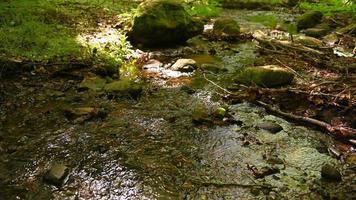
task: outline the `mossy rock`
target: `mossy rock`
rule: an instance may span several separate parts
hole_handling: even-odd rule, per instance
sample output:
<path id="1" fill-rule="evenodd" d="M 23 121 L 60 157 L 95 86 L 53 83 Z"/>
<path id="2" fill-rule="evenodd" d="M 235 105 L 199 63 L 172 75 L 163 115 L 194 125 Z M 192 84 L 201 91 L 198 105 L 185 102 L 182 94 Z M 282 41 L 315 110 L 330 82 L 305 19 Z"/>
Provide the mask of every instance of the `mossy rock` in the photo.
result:
<path id="1" fill-rule="evenodd" d="M 127 97 L 131 97 L 135 99 L 139 97 L 141 94 L 143 90 L 143 85 L 130 80 L 118 80 L 120 81 L 115 81 L 106 85 L 105 84 L 104 91 L 114 96 Z"/>
<path id="2" fill-rule="evenodd" d="M 240 33 L 240 27 L 238 23 L 234 19 L 230 18 L 218 18 L 214 23 L 213 34 L 216 35 L 227 36 L 231 37 L 235 37 L 239 35 Z"/>
<path id="3" fill-rule="evenodd" d="M 186 40 L 203 32 L 203 23 L 193 18 L 184 8 L 180 2 L 169 0 L 154 0 L 152 1 L 147 1 L 139 5 L 138 14 L 134 17 L 133 25 L 129 34 L 129 39 L 134 43 L 146 46 L 171 46 L 186 42 Z"/>
<path id="4" fill-rule="evenodd" d="M 265 87 L 276 87 L 290 84 L 294 78 L 294 74 L 291 72 L 285 69 L 275 65 L 267 65 L 265 66 L 253 67 L 249 67 L 247 68 L 238 75 L 236 81 L 241 83 L 248 84 L 254 84 Z"/>
<path id="5" fill-rule="evenodd" d="M 320 23 L 321 20 L 323 16 L 322 12 L 318 11 L 309 11 L 302 15 L 297 18 L 297 29 L 300 30 L 314 27 L 315 26 Z"/>

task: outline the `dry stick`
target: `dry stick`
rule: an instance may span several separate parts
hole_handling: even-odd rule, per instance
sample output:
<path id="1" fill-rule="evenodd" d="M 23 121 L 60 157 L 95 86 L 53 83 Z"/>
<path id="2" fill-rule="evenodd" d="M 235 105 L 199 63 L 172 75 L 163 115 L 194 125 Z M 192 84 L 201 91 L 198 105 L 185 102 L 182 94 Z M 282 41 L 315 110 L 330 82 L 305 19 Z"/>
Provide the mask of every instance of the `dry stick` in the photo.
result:
<path id="1" fill-rule="evenodd" d="M 205 80 L 206 80 L 218 88 L 222 90 L 228 94 L 233 95 L 233 93 L 232 93 L 219 85 L 212 81 L 206 77 L 205 73 L 204 72 L 203 76 Z"/>
<path id="2" fill-rule="evenodd" d="M 300 77 L 302 79 L 307 82 L 305 77 L 304 77 L 295 71 L 295 70 L 281 62 L 279 59 L 275 59 L 275 60 L 285 67 L 290 70 L 296 75 Z"/>
<path id="3" fill-rule="evenodd" d="M 351 128 L 347 127 L 336 127 L 329 124 L 325 122 L 315 119 L 312 118 L 299 116 L 284 112 L 273 107 L 261 101 L 256 101 L 257 103 L 265 108 L 270 111 L 276 113 L 281 116 L 294 120 L 311 124 L 319 127 L 322 128 L 332 134 L 334 137 L 343 139 L 354 138 L 356 137 L 356 129 Z M 209 82 L 220 89 L 227 93 L 231 95 L 237 95 L 229 91 L 212 81 L 207 78 L 206 78 L 205 74 L 203 74 L 204 78 Z"/>

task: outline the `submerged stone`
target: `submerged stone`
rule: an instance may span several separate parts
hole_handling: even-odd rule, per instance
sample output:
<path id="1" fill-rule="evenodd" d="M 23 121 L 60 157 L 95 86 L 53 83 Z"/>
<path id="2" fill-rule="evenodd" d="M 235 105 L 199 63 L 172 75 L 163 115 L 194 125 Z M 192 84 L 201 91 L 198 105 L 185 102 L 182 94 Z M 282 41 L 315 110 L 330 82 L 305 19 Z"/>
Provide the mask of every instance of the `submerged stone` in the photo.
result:
<path id="1" fill-rule="evenodd" d="M 155 0 L 151 1 L 147 1 L 141 4 L 140 3 L 138 14 L 134 17 L 133 26 L 129 34 L 129 38 L 132 42 L 146 46 L 170 46 L 186 42 L 187 38 L 188 39 L 203 32 L 203 24 L 199 21 L 195 20 L 184 8 L 179 2 L 167 0 Z"/>
<path id="2" fill-rule="evenodd" d="M 275 87 L 280 86 L 287 85 L 291 83 L 294 77 L 293 73 L 285 69 L 275 65 L 265 65 L 267 66 L 252 67 L 248 67 L 238 75 L 236 81 L 239 82 L 247 84 L 255 84 L 260 86 L 269 87 Z"/>
<path id="3" fill-rule="evenodd" d="M 298 16 L 297 22 L 297 26 L 298 30 L 306 29 L 307 28 L 311 28 L 320 23 L 321 20 L 323 16 L 322 12 L 318 11 L 309 11 L 299 17 Z"/>
<path id="4" fill-rule="evenodd" d="M 321 171 L 321 175 L 323 179 L 331 181 L 341 181 L 342 179 L 341 173 L 340 173 L 338 169 L 337 169 L 333 166 L 329 164 L 325 164 L 322 168 Z"/>
<path id="5" fill-rule="evenodd" d="M 141 94 L 143 90 L 143 88 L 142 84 L 129 80 L 118 80 L 120 81 L 115 81 L 111 83 L 107 84 L 106 84 L 104 88 L 105 92 L 109 93 L 115 96 L 128 96 L 134 98 L 138 98 Z"/>
<path id="6" fill-rule="evenodd" d="M 256 125 L 257 128 L 258 126 L 258 128 L 266 130 L 272 133 L 277 133 L 281 131 L 282 130 L 284 129 L 280 126 L 280 125 L 273 122 L 263 122 Z"/>
<path id="7" fill-rule="evenodd" d="M 62 186 L 65 182 L 65 180 L 69 174 L 69 168 L 66 166 L 62 164 L 56 164 L 52 166 L 49 171 L 45 174 L 44 179 L 48 184 L 50 184 L 54 185 L 58 187 Z"/>

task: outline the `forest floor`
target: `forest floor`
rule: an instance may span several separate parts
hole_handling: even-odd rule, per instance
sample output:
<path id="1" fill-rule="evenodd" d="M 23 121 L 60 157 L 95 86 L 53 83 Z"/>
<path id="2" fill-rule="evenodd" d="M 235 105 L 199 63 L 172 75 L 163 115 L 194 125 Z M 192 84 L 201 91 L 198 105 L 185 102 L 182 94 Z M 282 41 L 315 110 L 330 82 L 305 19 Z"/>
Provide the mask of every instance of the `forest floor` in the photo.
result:
<path id="1" fill-rule="evenodd" d="M 337 33 L 337 41 L 334 46 L 327 46 L 330 40 L 296 41 L 291 43 L 289 34 L 275 29 L 280 21 L 262 20 L 268 18 L 293 20 L 298 14 L 279 7 L 269 11 L 247 10 L 223 10 L 220 16 L 235 18 L 245 31 L 240 40 L 227 40 L 199 36 L 185 46 L 166 49 L 137 49 L 129 45 L 124 35 L 129 15 L 116 15 L 130 9 L 122 7 L 116 11 L 105 10 L 105 3 L 97 10 L 94 4 L 78 4 L 55 1 L 59 4 L 32 4 L 37 8 L 26 14 L 30 21 L 22 21 L 23 16 L 9 5 L 2 12 L 11 13 L 11 20 L 3 20 L 0 27 L 3 41 L 1 48 L 0 119 L 0 196 L 9 199 L 61 199 L 66 198 L 89 199 L 105 198 L 109 199 L 148 198 L 199 199 L 238 198 L 243 199 L 268 198 L 315 199 L 329 198 L 350 199 L 356 196 L 352 188 L 355 175 L 355 163 L 354 137 L 356 105 L 355 56 L 344 56 L 351 52 L 356 39 L 353 34 Z M 233 79 L 237 72 L 247 66 L 278 65 L 292 70 L 296 76 L 292 86 L 272 89 L 236 84 Z M 138 80 L 143 83 L 143 92 L 138 97 L 116 96 L 106 91 L 105 86 L 116 81 L 122 79 Z M 63 164 L 70 168 L 68 179 L 62 187 L 49 186 L 42 177 L 54 162 Z M 168 72 L 164 69 L 164 64 L 173 63 L 180 58 L 191 58 L 197 62 L 198 69 L 192 73 Z M 328 180 L 321 178 L 322 168 L 326 165 L 333 165 L 332 171 L 342 174 L 342 179 Z M 277 133 L 271 133 L 258 127 L 265 122 L 273 122 L 283 129 Z M 347 20 L 347 15 L 327 17 L 327 21 L 339 24 Z M 220 107 L 227 111 L 224 119 L 213 115 Z M 147 66 L 153 58 L 161 63 L 153 69 Z M 17 10 L 26 4 L 19 0 Z M 213 70 L 204 67 L 213 65 Z"/>

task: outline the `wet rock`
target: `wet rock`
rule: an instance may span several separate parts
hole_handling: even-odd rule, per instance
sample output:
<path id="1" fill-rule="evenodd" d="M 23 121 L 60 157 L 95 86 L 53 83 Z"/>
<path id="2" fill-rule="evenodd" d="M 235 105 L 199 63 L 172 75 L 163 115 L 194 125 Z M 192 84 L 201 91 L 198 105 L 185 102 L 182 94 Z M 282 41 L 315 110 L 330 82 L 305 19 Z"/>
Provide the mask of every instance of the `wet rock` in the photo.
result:
<path id="1" fill-rule="evenodd" d="M 136 99 L 137 98 L 140 96 L 143 90 L 143 88 L 142 84 L 129 80 L 118 80 L 120 81 L 115 81 L 111 83 L 105 85 L 104 90 L 108 93 L 115 96 L 128 96 Z"/>
<path id="2" fill-rule="evenodd" d="M 333 181 L 341 181 L 342 179 L 341 173 L 340 173 L 338 169 L 337 169 L 333 166 L 329 164 L 326 164 L 322 167 L 321 172 L 321 177 L 326 180 Z"/>
<path id="3" fill-rule="evenodd" d="M 240 27 L 238 23 L 234 19 L 230 18 L 219 18 L 214 22 L 213 31 L 212 31 L 214 36 L 218 37 L 222 37 L 222 38 L 226 37 L 231 38 L 239 36 L 240 32 Z"/>
<path id="4" fill-rule="evenodd" d="M 260 128 L 258 129 L 263 129 L 268 131 L 272 133 L 277 133 L 281 131 L 282 130 L 284 129 L 278 124 L 273 122 L 263 122 L 256 125 L 256 127 Z"/>
<path id="5" fill-rule="evenodd" d="M 187 38 L 188 39 L 203 32 L 203 23 L 192 18 L 182 5 L 178 2 L 167 0 L 154 0 L 152 1 L 146 1 L 139 6 L 138 13 L 134 18 L 133 25 L 129 34 L 129 38 L 132 42 L 146 46 L 171 46 L 177 44 L 186 42 Z"/>
<path id="6" fill-rule="evenodd" d="M 91 76 L 89 77 L 85 77 L 81 83 L 80 82 L 79 89 L 87 89 L 95 91 L 101 91 L 104 87 L 106 83 L 106 80 L 102 78 L 95 76 Z"/>
<path id="7" fill-rule="evenodd" d="M 299 17 L 298 16 L 297 22 L 297 26 L 298 30 L 300 30 L 314 27 L 315 25 L 319 24 L 323 16 L 322 12 L 318 11 L 309 11 Z"/>
<path id="8" fill-rule="evenodd" d="M 169 68 L 172 70 L 184 72 L 191 72 L 195 70 L 197 68 L 196 61 L 192 59 L 179 59 Z"/>
<path id="9" fill-rule="evenodd" d="M 275 87 L 280 86 L 287 85 L 291 83 L 294 77 L 293 73 L 285 69 L 275 65 L 265 65 L 267 66 L 252 67 L 248 67 L 237 76 L 236 81 L 239 82 L 246 84 L 254 84 L 265 87 Z"/>
<path id="10" fill-rule="evenodd" d="M 56 185 L 54 186 L 60 187 L 64 184 L 69 174 L 69 168 L 66 166 L 62 164 L 54 164 L 50 169 L 45 175 L 43 180 L 49 184 Z"/>

